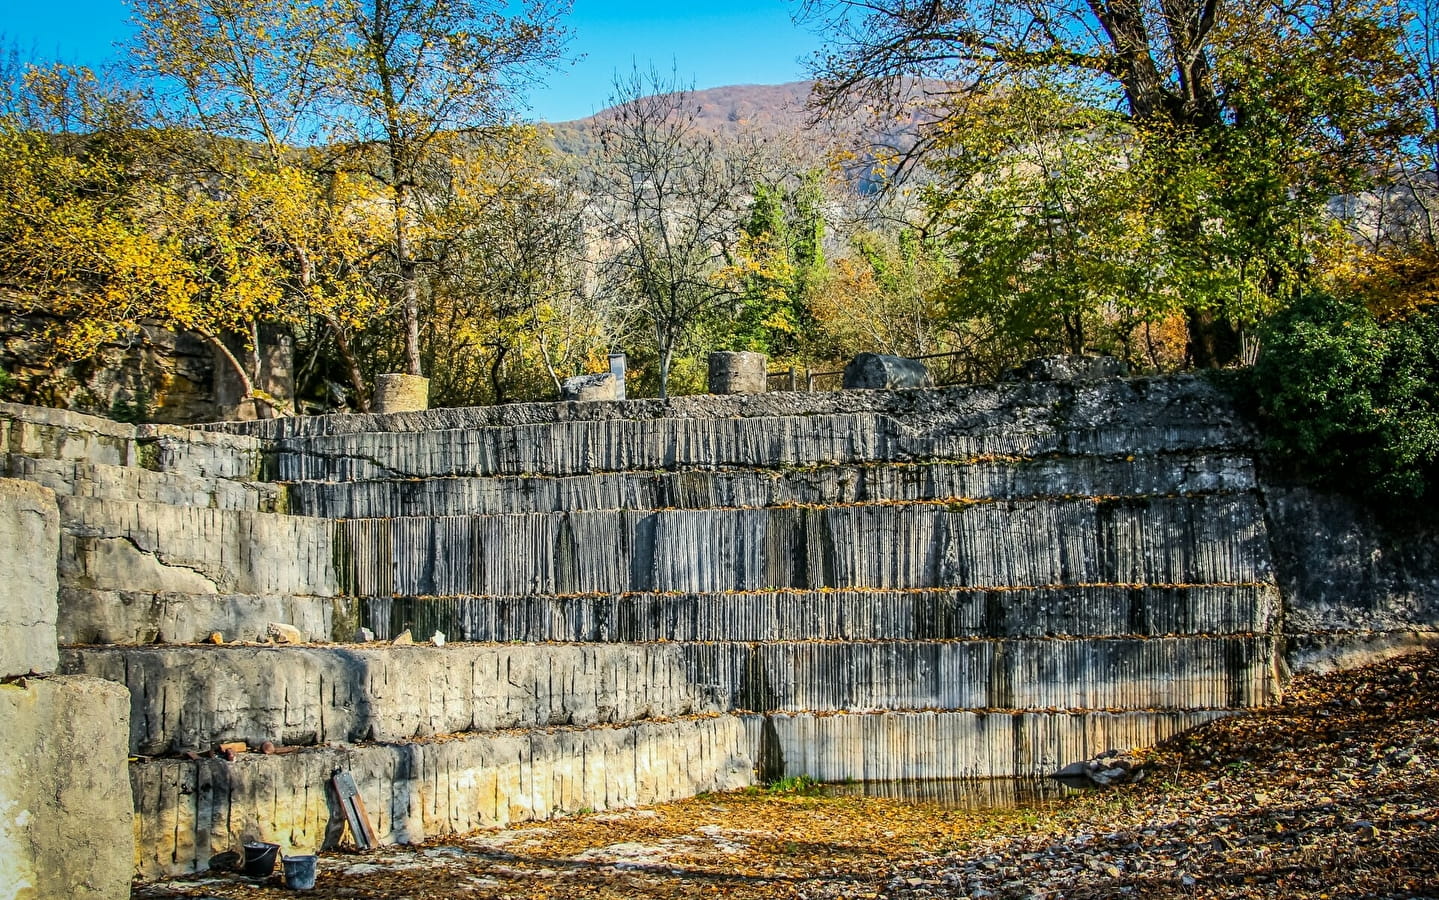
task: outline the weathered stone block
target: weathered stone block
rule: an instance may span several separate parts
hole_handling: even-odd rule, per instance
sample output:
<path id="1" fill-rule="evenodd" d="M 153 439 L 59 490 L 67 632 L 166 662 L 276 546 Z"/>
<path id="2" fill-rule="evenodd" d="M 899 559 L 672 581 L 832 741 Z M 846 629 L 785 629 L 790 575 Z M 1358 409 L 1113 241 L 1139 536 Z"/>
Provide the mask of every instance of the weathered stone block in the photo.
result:
<path id="1" fill-rule="evenodd" d="M 94 590 L 169 592 L 185 594 L 243 593 L 330 596 L 338 593 L 334 567 L 333 523 L 326 520 L 254 512 L 65 497 L 59 499 L 63 521 L 60 574 L 64 586 Z"/>
<path id="2" fill-rule="evenodd" d="M 0 479 L 0 676 L 53 672 L 57 665 L 57 555 L 59 548 L 59 516 L 54 493 L 48 489 L 25 481 Z"/>
<path id="3" fill-rule="evenodd" d="M 847 390 L 889 390 L 934 387 L 934 382 L 926 366 L 921 361 L 895 356 L 870 353 L 862 353 L 855 357 L 845 368 L 843 375 L 843 387 Z"/>
<path id="4" fill-rule="evenodd" d="M 121 900 L 129 897 L 135 859 L 133 804 L 127 769 L 129 692 L 120 684 L 89 677 L 54 677 L 0 685 L 0 841 L 0 895 L 18 900 Z"/>
<path id="5" fill-rule="evenodd" d="M 561 399 L 565 401 L 582 402 L 609 401 L 621 399 L 621 383 L 611 372 L 570 377 L 564 382 L 561 391 Z"/>
<path id="6" fill-rule="evenodd" d="M 768 356 L 762 353 L 742 351 L 724 351 L 710 354 L 708 361 L 708 389 L 711 394 L 721 395 L 742 394 L 764 394 L 768 387 Z"/>
<path id="7" fill-rule="evenodd" d="M 374 413 L 381 415 L 422 411 L 429 408 L 429 379 L 420 376 L 404 374 L 377 374 L 372 406 Z"/>

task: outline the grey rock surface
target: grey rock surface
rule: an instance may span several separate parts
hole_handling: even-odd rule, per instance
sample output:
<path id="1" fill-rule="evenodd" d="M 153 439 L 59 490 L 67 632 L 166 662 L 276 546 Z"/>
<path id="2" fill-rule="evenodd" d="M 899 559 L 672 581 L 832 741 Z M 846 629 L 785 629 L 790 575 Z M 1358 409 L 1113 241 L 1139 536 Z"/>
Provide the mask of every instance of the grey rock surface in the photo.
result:
<path id="1" fill-rule="evenodd" d="M 766 778 L 804 774 L 821 781 L 901 781 L 962 777 L 985 778 L 1054 771 L 1066 761 L 1093 753 L 1098 746 L 1145 747 L 1227 714 L 1221 711 L 1134 712 L 1095 712 L 1073 713 L 984 711 L 916 711 L 863 714 L 821 715 L 774 715 L 751 725 Z"/>
<path id="2" fill-rule="evenodd" d="M 54 672 L 57 665 L 57 555 L 60 547 L 58 510 L 53 492 L 46 488 L 24 481 L 0 478 L 0 677 Z"/>
<path id="3" fill-rule="evenodd" d="M 442 629 L 455 640 L 491 642 L 807 641 L 938 640 L 1015 637 L 1156 636 L 1192 634 L 1265 634 L 1276 630 L 1282 610 L 1276 586 L 1258 584 L 1189 587 L 1087 586 L 1007 589 L 849 590 L 770 590 L 742 593 L 634 593 L 624 594 L 424 597 L 382 596 L 358 598 L 356 615 L 383 640 L 393 639 L 409 622 L 421 630 Z"/>
<path id="4" fill-rule="evenodd" d="M 168 592 L 187 594 L 290 594 L 331 596 L 339 592 L 335 576 L 333 532 L 335 522 L 265 513 L 69 497 L 60 500 L 62 525 L 60 575 L 63 586 L 94 590 Z"/>
<path id="5" fill-rule="evenodd" d="M 270 621 L 291 622 L 313 641 L 349 640 L 358 621 L 355 601 L 345 597 L 320 597 L 285 594 L 271 595 L 105 590 L 65 587 L 60 592 L 57 632 L 61 645 L 106 644 L 180 644 L 201 642 L 217 631 L 228 641 L 262 641 Z"/>
<path id="6" fill-rule="evenodd" d="M 697 469 L 675 472 L 620 472 L 552 477 L 530 475 L 339 482 L 302 482 L 287 486 L 284 496 L 291 513 L 333 518 L 417 517 L 627 509 L 690 509 L 824 505 L 902 501 L 963 501 L 1078 496 L 1129 496 L 1237 492 L 1255 489 L 1254 464 L 1250 458 L 1231 453 L 1203 451 L 1122 458 L 1092 456 L 1021 458 L 969 462 L 876 463 L 768 470 L 755 468 Z"/>
<path id="7" fill-rule="evenodd" d="M 611 372 L 575 376 L 565 380 L 561 388 L 561 400 L 575 402 L 613 401 L 618 399 L 621 388 L 620 382 Z"/>
<path id="8" fill-rule="evenodd" d="M 127 771 L 129 698 L 123 685 L 89 677 L 52 677 L 0 684 L 0 805 L 0 888 L 7 897 L 44 899 L 121 900 L 129 898 L 135 858 L 133 803 Z"/>
<path id="9" fill-rule="evenodd" d="M 1004 374 L 1005 381 L 1089 381 L 1114 378 L 1123 378 L 1129 374 L 1127 365 L 1119 359 L 1109 356 L 1071 355 L 1058 355 L 1032 359 Z"/>
<path id="10" fill-rule="evenodd" d="M 4 460 L 4 472 L 10 477 L 32 481 L 54 490 L 58 494 L 108 500 L 153 502 L 170 505 L 273 512 L 286 512 L 285 489 L 282 485 L 154 471 L 134 466 L 101 465 L 73 460 L 38 459 L 9 453 Z"/>
<path id="11" fill-rule="evenodd" d="M 1404 524 L 1385 521 L 1350 498 L 1301 486 L 1267 483 L 1264 492 L 1273 540 L 1277 574 L 1286 599 L 1284 630 L 1293 647 L 1291 663 L 1297 671 L 1318 671 L 1364 664 L 1393 656 L 1398 648 L 1439 642 L 1439 526 L 1415 520 Z"/>
<path id="12" fill-rule="evenodd" d="M 847 390 L 897 390 L 934 387 L 934 382 L 927 368 L 922 361 L 896 356 L 862 352 L 846 365 L 843 374 L 843 387 Z"/>
<path id="13" fill-rule="evenodd" d="M 1267 535 L 1256 497 L 1242 494 L 1163 498 L 996 502 L 950 508 L 935 504 L 720 510 L 608 511 L 565 514 L 352 520 L 338 523 L 346 592 L 358 596 L 571 594 L 576 593 L 753 591 L 769 587 L 856 588 L 1024 587 L 1089 584 L 1249 584 L 1271 580 Z"/>
<path id="14" fill-rule="evenodd" d="M 330 741 L 402 741 L 418 736 L 566 725 L 588 726 L 694 714 L 779 711 L 1057 709 L 1223 709 L 1265 705 L 1278 695 L 1273 643 L 1262 637 L 1147 639 L 913 642 L 634 644 L 548 646 L 467 645 L 360 648 L 234 647 L 75 649 L 64 652 L 64 670 L 120 681 L 131 691 L 131 751 L 142 756 L 209 748 L 222 741 L 308 745 Z"/>
<path id="15" fill-rule="evenodd" d="M 146 761 L 131 765 L 139 842 L 138 875 L 149 878 L 204 869 L 211 856 L 253 839 L 278 842 L 283 853 L 309 853 L 338 841 L 339 829 L 328 781 L 333 770 L 342 767 L 354 776 L 380 841 L 389 844 L 411 844 L 442 835 L 461 835 L 485 828 L 543 819 L 582 809 L 602 810 L 683 799 L 702 792 L 732 790 L 754 783 L 754 761 L 745 723 L 736 716 L 720 716 L 587 729 L 560 728 L 472 735 L 457 740 L 317 749 L 279 756 L 244 754 L 234 763 L 219 759 Z"/>
<path id="16" fill-rule="evenodd" d="M 1107 425 L 1093 420 L 1102 413 L 1071 406 L 1003 410 L 976 417 L 936 412 L 933 416 L 900 418 L 880 413 L 846 413 L 735 419 L 580 420 L 548 425 L 526 425 L 425 432 L 351 433 L 290 438 L 277 442 L 271 452 L 272 475 L 280 481 L 333 481 L 534 474 L 560 476 L 622 471 L 730 467 L 772 468 L 878 462 L 971 461 L 981 457 L 1110 456 L 1247 449 L 1251 434 L 1236 422 L 1189 418 L 1177 408 L 1140 401 L 1109 412 Z"/>

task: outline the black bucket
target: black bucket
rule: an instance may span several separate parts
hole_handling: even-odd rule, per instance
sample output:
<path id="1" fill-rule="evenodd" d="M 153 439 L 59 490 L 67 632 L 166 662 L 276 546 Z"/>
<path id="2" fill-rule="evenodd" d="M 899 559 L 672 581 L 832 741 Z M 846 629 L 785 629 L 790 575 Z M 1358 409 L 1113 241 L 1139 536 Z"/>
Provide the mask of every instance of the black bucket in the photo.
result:
<path id="1" fill-rule="evenodd" d="M 273 874 L 279 849 L 279 844 L 260 842 L 246 843 L 243 847 L 245 856 L 244 860 L 243 873 L 248 876 L 255 877 L 267 877 Z"/>

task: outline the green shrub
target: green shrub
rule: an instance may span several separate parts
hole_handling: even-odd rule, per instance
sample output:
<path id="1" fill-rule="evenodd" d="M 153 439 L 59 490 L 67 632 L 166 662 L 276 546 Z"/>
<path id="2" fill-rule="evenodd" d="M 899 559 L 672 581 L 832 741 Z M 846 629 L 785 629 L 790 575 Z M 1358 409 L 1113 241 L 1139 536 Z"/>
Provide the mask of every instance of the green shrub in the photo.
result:
<path id="1" fill-rule="evenodd" d="M 1432 307 L 1405 320 L 1380 322 L 1359 302 L 1316 294 L 1305 298 L 1269 322 L 1252 378 L 1268 448 L 1300 472 L 1322 483 L 1381 500 L 1439 499 L 1439 308 Z"/>

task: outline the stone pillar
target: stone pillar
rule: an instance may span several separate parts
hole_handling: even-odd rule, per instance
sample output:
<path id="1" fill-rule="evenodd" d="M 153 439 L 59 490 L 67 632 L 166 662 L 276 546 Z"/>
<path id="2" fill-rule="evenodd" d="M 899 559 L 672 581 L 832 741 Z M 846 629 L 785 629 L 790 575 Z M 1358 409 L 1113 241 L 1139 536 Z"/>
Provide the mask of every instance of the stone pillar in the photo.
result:
<path id="1" fill-rule="evenodd" d="M 20 898 L 128 899 L 135 864 L 133 806 L 128 767 L 130 694 L 118 683 L 85 676 L 51 676 L 58 664 L 56 639 L 59 515 L 53 492 L 32 483 L 0 479 L 0 676 L 27 676 L 0 685 L 0 882 L 0 896 Z"/>
<path id="2" fill-rule="evenodd" d="M 429 378 L 404 374 L 382 374 L 377 376 L 373 401 L 371 407 L 374 413 L 383 414 L 422 411 L 429 409 Z"/>
<path id="3" fill-rule="evenodd" d="M 757 394 L 766 392 L 768 377 L 768 356 L 762 353 L 741 351 L 737 352 L 716 352 L 709 355 L 708 391 L 713 394 Z"/>

